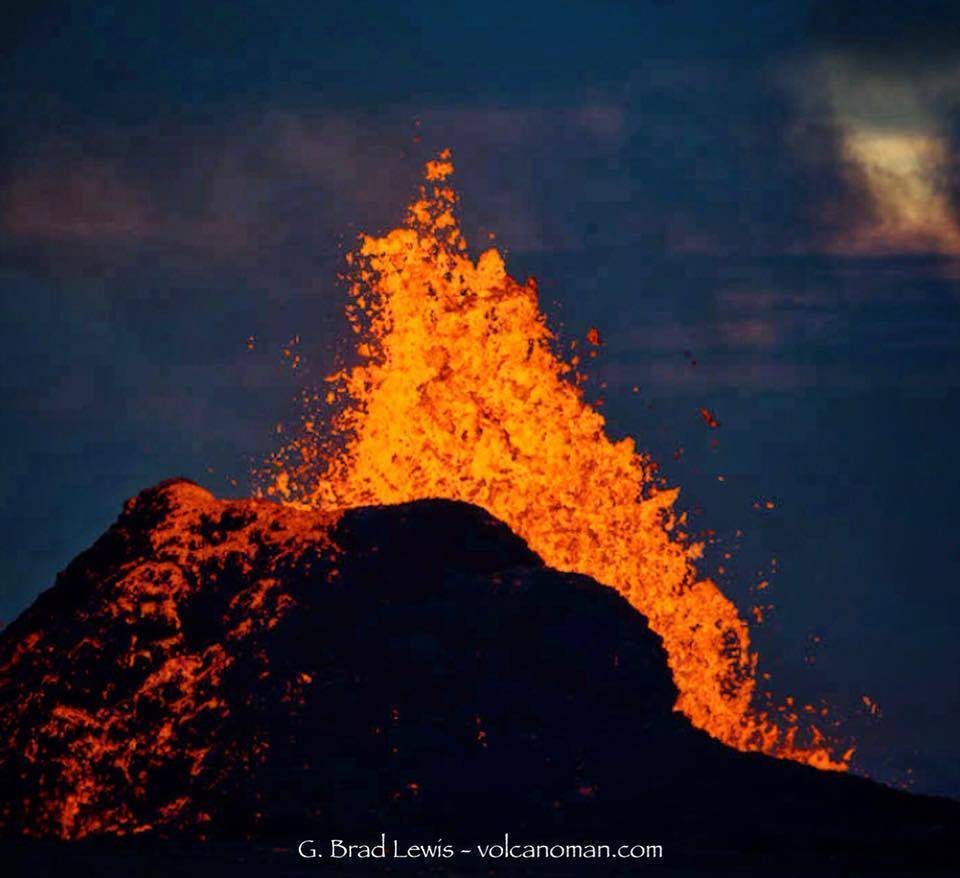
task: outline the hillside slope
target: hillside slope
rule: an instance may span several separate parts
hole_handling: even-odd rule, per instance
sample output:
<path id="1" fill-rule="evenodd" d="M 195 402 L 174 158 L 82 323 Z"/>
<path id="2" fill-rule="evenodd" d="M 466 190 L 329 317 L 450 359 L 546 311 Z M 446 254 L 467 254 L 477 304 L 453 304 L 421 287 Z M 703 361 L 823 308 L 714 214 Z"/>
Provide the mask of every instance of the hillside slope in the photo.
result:
<path id="1" fill-rule="evenodd" d="M 116 524 L 62 573 L 56 584 L 0 635 L 0 818 L 5 837 L 61 840 L 9 843 L 25 860 L 92 850 L 108 875 L 113 854 L 172 839 L 188 845 L 260 845 L 292 869 L 303 865 L 291 849 L 301 837 L 371 839 L 382 831 L 417 841 L 443 837 L 470 843 L 510 835 L 533 840 L 621 840 L 663 843 L 673 869 L 746 869 L 758 874 L 842 873 L 851 869 L 949 872 L 957 858 L 949 843 L 960 828 L 960 804 L 901 793 L 861 779 L 729 750 L 693 728 L 672 709 L 676 694 L 659 640 L 621 595 L 589 579 L 548 569 L 507 527 L 476 507 L 444 500 L 355 509 L 336 517 L 255 500 L 221 501 L 191 482 L 166 482 L 129 501 Z"/>

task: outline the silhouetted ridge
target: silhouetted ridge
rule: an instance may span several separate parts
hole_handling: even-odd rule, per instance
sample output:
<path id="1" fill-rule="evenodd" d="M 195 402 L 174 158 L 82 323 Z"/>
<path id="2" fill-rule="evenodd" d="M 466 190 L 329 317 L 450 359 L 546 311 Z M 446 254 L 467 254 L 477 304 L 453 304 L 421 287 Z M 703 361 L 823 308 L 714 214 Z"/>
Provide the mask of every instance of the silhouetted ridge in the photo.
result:
<path id="1" fill-rule="evenodd" d="M 526 838 L 659 841 L 683 864 L 772 869 L 785 860 L 826 873 L 855 865 L 902 866 L 916 872 L 950 862 L 950 836 L 960 825 L 957 804 L 889 790 L 867 781 L 726 749 L 672 711 L 676 695 L 660 641 L 622 596 L 588 578 L 549 569 L 506 526 L 475 506 L 440 500 L 347 510 L 337 517 L 256 500 L 220 501 L 194 483 L 174 479 L 129 500 L 116 524 L 58 577 L 56 584 L 0 635 L 0 818 L 7 837 L 100 838 L 101 849 L 117 836 L 246 839 L 269 845 L 311 836 L 366 838 L 382 830 L 419 839 L 468 835 L 471 842 L 509 832 Z"/>

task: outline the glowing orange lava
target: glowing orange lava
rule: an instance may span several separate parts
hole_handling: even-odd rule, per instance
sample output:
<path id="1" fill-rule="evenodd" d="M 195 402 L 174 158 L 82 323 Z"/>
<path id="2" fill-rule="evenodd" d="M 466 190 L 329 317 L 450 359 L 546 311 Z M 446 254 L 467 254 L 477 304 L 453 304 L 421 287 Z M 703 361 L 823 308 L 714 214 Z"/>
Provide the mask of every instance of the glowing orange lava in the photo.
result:
<path id="1" fill-rule="evenodd" d="M 762 710 L 757 705 L 756 655 L 750 647 L 748 626 L 714 582 L 699 575 L 696 565 L 703 548 L 684 532 L 685 516 L 674 510 L 678 489 L 664 487 L 650 458 L 636 451 L 633 440 L 610 441 L 603 416 L 584 400 L 574 366 L 556 354 L 554 338 L 539 307 L 535 280 L 519 283 L 507 274 L 501 255 L 492 248 L 472 262 L 456 216 L 457 195 L 446 182 L 453 169 L 448 150 L 426 166 L 426 184 L 401 225 L 383 237 L 363 236 L 358 254 L 348 257 L 353 273 L 347 313 L 357 337 L 358 365 L 331 376 L 316 404 L 333 406 L 334 414 L 307 413 L 300 435 L 266 465 L 265 492 L 286 502 L 330 509 L 440 497 L 476 503 L 507 523 L 553 568 L 586 574 L 623 592 L 663 639 L 679 694 L 676 709 L 720 741 L 742 750 L 757 750 L 831 770 L 845 770 L 852 751 L 841 754 L 808 719 L 821 713 L 810 706 Z"/>

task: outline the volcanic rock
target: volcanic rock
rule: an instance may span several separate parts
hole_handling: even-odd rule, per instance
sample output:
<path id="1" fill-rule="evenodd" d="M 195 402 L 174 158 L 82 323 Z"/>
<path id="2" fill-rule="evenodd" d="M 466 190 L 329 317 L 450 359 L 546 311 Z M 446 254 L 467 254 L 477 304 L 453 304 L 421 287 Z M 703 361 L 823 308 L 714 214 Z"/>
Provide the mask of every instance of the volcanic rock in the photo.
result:
<path id="1" fill-rule="evenodd" d="M 255 500 L 218 500 L 195 484 L 177 479 L 129 500 L 119 520 L 0 636 L 0 823 L 12 863 L 41 872 L 69 856 L 74 874 L 107 874 L 191 872 L 237 874 L 245 860 L 255 874 L 275 868 L 316 872 L 295 854 L 299 838 L 373 840 L 382 832 L 408 841 L 454 840 L 458 849 L 510 836 L 529 841 L 662 843 L 669 874 L 845 874 L 850 870 L 949 871 L 956 863 L 960 804 L 891 790 L 870 781 L 727 749 L 672 711 L 676 695 L 659 639 L 621 595 L 587 578 L 547 568 L 510 529 L 476 506 L 437 500 L 327 514 Z M 589 863 L 552 864 L 552 874 L 583 874 Z M 460 856 L 458 869 L 491 868 Z"/>

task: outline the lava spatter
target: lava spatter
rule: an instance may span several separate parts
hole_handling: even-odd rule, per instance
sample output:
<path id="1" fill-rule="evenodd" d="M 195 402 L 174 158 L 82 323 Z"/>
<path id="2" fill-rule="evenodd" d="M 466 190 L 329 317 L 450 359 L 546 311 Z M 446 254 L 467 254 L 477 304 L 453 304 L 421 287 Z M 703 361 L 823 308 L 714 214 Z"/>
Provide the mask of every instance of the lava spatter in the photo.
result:
<path id="1" fill-rule="evenodd" d="M 267 740 L 249 733 L 242 749 L 230 747 L 230 724 L 244 728 L 245 702 L 225 695 L 227 675 L 271 675 L 268 658 L 257 646 L 261 634 L 275 626 L 297 603 L 277 576 L 284 564 L 309 552 L 334 554 L 327 537 L 333 516 L 309 515 L 267 501 L 219 501 L 194 483 L 176 480 L 131 499 L 116 525 L 62 574 L 57 584 L 7 630 L 0 651 L 0 781 L 8 793 L 21 785 L 34 793 L 0 802 L 0 825 L 29 835 L 79 838 L 94 834 L 128 835 L 161 828 L 203 825 L 210 820 L 202 796 L 184 795 L 194 785 L 209 791 L 234 782 L 264 756 Z"/>
<path id="2" fill-rule="evenodd" d="M 535 280 L 517 281 L 508 274 L 501 253 L 491 248 L 472 260 L 457 219 L 458 196 L 447 181 L 454 168 L 448 150 L 426 165 L 426 182 L 401 225 L 381 237 L 362 236 L 357 254 L 350 255 L 351 281 L 347 315 L 356 336 L 357 365 L 329 377 L 328 386 L 307 409 L 300 435 L 273 457 L 259 475 L 264 493 L 287 503 L 333 509 L 437 497 L 476 503 L 504 521 L 554 568 L 586 574 L 621 591 L 663 639 L 679 694 L 676 707 L 700 728 L 734 748 L 759 751 L 828 769 L 845 770 L 852 751 L 841 752 L 821 728 L 784 719 L 784 711 L 759 707 L 757 663 L 746 622 L 714 582 L 698 571 L 703 546 L 685 532 L 685 515 L 675 509 L 678 489 L 663 485 L 654 463 L 628 438 L 616 442 L 607 435 L 604 417 L 584 399 L 574 364 L 563 360 L 539 304 Z"/>

